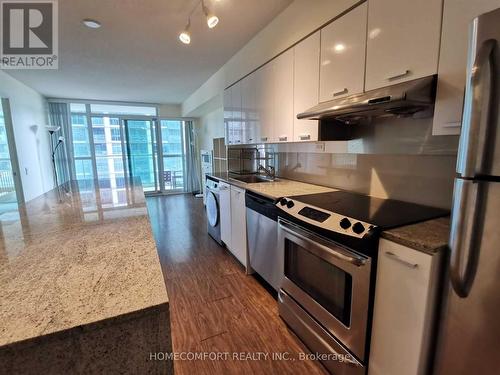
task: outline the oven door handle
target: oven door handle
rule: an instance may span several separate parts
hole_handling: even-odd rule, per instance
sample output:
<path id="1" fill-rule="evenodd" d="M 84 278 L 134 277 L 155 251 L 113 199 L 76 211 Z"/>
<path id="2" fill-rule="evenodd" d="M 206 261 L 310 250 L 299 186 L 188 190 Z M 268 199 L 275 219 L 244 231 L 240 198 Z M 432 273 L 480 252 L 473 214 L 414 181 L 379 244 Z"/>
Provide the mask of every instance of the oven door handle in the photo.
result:
<path id="1" fill-rule="evenodd" d="M 367 259 L 350 252 L 342 250 L 341 248 L 335 249 L 324 245 L 316 241 L 313 236 L 302 230 L 301 229 L 280 220 L 279 224 L 280 228 L 290 234 L 310 243 L 326 252 L 330 255 L 342 261 L 347 262 L 356 266 L 363 266 L 367 263 Z"/>

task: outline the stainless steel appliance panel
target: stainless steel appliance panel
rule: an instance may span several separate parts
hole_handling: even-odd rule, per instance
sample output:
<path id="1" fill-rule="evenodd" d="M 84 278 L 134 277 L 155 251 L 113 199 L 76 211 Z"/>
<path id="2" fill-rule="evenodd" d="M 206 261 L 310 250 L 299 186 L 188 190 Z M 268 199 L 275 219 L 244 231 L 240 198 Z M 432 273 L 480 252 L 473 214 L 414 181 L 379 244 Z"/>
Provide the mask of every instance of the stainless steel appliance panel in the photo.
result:
<path id="1" fill-rule="evenodd" d="M 500 374 L 500 364 L 497 360 L 500 349 L 500 321 L 498 317 L 500 309 L 500 182 L 466 182 L 477 186 L 467 189 L 465 200 L 471 202 L 479 190 L 479 200 L 483 202 L 478 207 L 480 211 L 478 220 L 465 220 L 462 227 L 453 229 L 453 236 L 459 236 L 455 241 L 471 245 L 453 249 L 450 273 L 455 275 L 461 297 L 454 288 L 452 281 L 447 281 L 447 296 L 442 316 L 440 344 L 437 359 L 437 375 Z M 463 212 L 470 217 L 474 208 L 465 203 Z"/>
<path id="2" fill-rule="evenodd" d="M 338 375 L 362 375 L 366 374 L 366 367 L 358 361 L 332 336 L 322 327 L 285 292 L 280 291 L 278 298 L 278 306 L 280 315 L 309 348 L 313 354 L 325 355 L 327 359 L 320 362 L 332 373 Z"/>
<path id="3" fill-rule="evenodd" d="M 371 265 L 371 258 L 355 253 L 323 239 L 283 219 L 279 219 L 278 239 L 280 245 L 283 249 L 285 265 L 282 289 L 301 305 L 308 312 L 360 359 L 364 361 L 366 354 L 366 340 L 368 317 Z M 295 272 L 288 270 L 288 265 L 290 253 L 295 245 L 304 258 L 298 260 L 297 266 L 301 266 L 302 272 Z"/>
<path id="4" fill-rule="evenodd" d="M 435 365 L 435 375 L 493 374 L 500 373 L 500 365 L 497 360 L 500 349 L 500 322 L 498 315 L 500 308 L 500 168 L 499 91 L 498 87 L 500 75 L 500 8 L 475 18 L 472 25 L 469 55 L 468 80 L 464 105 L 463 125 L 457 167 L 458 177 L 455 182 L 450 241 L 451 252 L 448 277 L 446 281 Z"/>
<path id="5" fill-rule="evenodd" d="M 500 103 L 500 27 L 500 8 L 474 19 L 471 28 L 469 47 L 469 56 L 468 77 L 465 95 L 462 130 L 457 165 L 457 171 L 462 177 L 473 178 L 479 175 L 500 176 L 500 113 L 499 109 Z"/>
<path id="6" fill-rule="evenodd" d="M 251 209 L 247 208 L 246 214 L 247 216 L 247 237 L 250 261 L 251 268 L 256 272 L 277 291 L 280 287 L 283 273 L 283 252 L 278 248 L 277 241 L 277 222 Z"/>

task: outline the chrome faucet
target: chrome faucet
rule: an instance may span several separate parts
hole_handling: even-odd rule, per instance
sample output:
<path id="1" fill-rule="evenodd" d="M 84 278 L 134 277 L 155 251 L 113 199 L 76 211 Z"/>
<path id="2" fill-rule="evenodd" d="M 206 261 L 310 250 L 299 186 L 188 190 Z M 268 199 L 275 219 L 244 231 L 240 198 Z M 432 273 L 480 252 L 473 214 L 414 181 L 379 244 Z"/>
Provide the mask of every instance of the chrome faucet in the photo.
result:
<path id="1" fill-rule="evenodd" d="M 275 168 L 272 166 L 265 167 L 261 164 L 259 164 L 258 169 L 258 171 L 263 171 L 267 177 L 274 180 L 275 178 Z"/>

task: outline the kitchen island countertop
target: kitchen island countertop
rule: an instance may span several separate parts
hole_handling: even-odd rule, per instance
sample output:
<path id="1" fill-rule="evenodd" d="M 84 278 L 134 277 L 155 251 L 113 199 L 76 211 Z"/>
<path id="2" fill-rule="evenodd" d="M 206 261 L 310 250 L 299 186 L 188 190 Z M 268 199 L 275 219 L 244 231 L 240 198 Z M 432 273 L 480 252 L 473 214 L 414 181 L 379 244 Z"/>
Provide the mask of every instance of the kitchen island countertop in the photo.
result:
<path id="1" fill-rule="evenodd" d="M 168 307 L 168 298 L 148 215 L 144 194 L 140 182 L 131 182 L 119 187 L 110 180 L 77 182 L 73 181 L 20 206 L 18 212 L 0 215 L 0 301 L 0 348 L 17 343 L 25 343 L 49 334 L 64 334 L 91 324 L 114 321 L 141 312 Z"/>

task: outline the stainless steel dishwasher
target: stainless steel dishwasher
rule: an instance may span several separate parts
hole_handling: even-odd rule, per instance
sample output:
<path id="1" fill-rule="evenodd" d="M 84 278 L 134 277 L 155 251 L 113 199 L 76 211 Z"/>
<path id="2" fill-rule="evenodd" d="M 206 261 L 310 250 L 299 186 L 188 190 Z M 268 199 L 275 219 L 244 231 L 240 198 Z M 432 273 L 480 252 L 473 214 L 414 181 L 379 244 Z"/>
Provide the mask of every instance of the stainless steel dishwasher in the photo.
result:
<path id="1" fill-rule="evenodd" d="M 277 221 L 278 211 L 273 200 L 251 192 L 247 191 L 246 196 L 247 237 L 250 268 L 259 275 L 271 286 L 277 291 L 279 291 L 283 274 L 284 261 L 282 248 L 278 248 L 278 226 Z"/>

